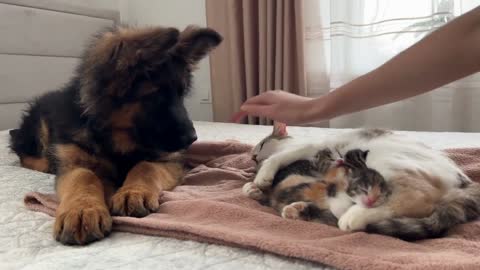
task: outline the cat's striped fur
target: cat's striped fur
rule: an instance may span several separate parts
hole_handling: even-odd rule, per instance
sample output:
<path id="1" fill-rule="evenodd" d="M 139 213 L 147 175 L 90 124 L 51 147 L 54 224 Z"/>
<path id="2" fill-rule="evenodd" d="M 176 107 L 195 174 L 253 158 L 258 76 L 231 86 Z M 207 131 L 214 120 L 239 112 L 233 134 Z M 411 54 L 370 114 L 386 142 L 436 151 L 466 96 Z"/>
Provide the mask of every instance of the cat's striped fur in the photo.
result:
<path id="1" fill-rule="evenodd" d="M 435 206 L 433 212 L 429 216 L 421 218 L 413 218 L 405 217 L 391 218 L 367 225 L 365 231 L 372 233 L 377 233 L 397 237 L 406 240 L 413 240 L 438 237 L 443 235 L 451 228 L 456 225 L 472 221 L 479 218 L 480 214 L 480 184 L 473 182 L 461 188 L 451 190 L 446 194 L 442 198 Z"/>

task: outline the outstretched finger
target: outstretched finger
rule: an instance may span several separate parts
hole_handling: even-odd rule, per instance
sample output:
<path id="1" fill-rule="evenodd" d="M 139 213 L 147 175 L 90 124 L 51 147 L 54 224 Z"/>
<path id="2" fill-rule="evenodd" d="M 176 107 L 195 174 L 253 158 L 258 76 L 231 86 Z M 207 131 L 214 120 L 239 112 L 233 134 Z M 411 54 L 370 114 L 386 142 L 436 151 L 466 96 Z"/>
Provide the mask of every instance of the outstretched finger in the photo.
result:
<path id="1" fill-rule="evenodd" d="M 248 113 L 244 111 L 239 111 L 235 113 L 231 118 L 231 122 L 234 123 L 239 123 L 242 119 L 248 115 Z"/>

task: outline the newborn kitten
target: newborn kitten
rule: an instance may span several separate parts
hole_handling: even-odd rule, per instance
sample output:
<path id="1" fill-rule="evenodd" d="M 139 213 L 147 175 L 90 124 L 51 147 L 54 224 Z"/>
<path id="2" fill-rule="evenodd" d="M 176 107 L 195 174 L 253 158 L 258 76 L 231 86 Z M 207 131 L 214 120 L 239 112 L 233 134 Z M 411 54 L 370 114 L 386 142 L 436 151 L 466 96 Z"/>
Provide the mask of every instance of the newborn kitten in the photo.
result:
<path id="1" fill-rule="evenodd" d="M 358 149 L 348 151 L 345 155 L 344 160 L 342 165 L 349 169 L 347 176 L 348 187 L 346 192 L 353 201 L 357 204 L 369 208 L 379 206 L 385 202 L 392 191 L 385 179 L 378 171 L 367 167 L 366 162 L 367 156 L 369 151 L 365 151 Z"/>
<path id="2" fill-rule="evenodd" d="M 347 151 L 343 159 L 337 160 L 335 166 L 322 171 L 318 171 L 317 178 L 323 180 L 305 185 L 303 189 L 298 189 L 290 193 L 283 189 L 283 196 L 272 196 L 271 200 L 276 198 L 280 201 L 279 197 L 284 199 L 284 203 L 295 201 L 292 205 L 282 206 L 282 216 L 288 218 L 323 221 L 322 219 L 315 218 L 315 212 L 309 210 L 314 206 L 325 211 L 332 210 L 339 216 L 345 211 L 343 207 L 340 212 L 333 209 L 336 204 L 330 202 L 337 197 L 337 191 L 342 192 L 346 191 L 349 198 L 341 197 L 345 201 L 350 200 L 356 204 L 368 208 L 377 207 L 385 203 L 391 193 L 391 189 L 382 175 L 377 171 L 367 167 L 366 162 L 368 152 L 358 149 Z M 273 184 L 275 186 L 275 180 L 282 169 L 275 176 Z M 329 164 L 334 160 L 330 158 Z M 337 225 L 330 223 L 326 223 L 330 225 Z M 329 150 L 323 150 L 324 153 Z"/>

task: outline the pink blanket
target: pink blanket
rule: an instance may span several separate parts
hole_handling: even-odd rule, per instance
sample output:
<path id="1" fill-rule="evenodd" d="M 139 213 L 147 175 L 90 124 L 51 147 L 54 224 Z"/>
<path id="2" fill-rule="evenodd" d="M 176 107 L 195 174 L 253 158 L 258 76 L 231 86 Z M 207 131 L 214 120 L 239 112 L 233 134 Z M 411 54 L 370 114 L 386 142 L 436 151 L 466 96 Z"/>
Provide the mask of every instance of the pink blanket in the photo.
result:
<path id="1" fill-rule="evenodd" d="M 362 233 L 345 233 L 336 228 L 314 223 L 282 219 L 271 209 L 243 196 L 241 190 L 243 184 L 252 179 L 254 172 L 254 165 L 248 153 L 252 146 L 231 142 L 214 143 L 209 142 L 201 142 L 193 145 L 187 155 L 189 164 L 195 167 L 187 174 L 185 184 L 170 192 L 165 192 L 161 198 L 162 204 L 158 212 L 144 218 L 114 217 L 114 231 L 119 231 L 180 238 L 266 251 L 271 253 L 313 261 L 344 269 L 436 269 L 480 269 L 480 221 L 454 227 L 445 238 L 411 242 L 407 242 L 385 236 Z M 451 157 L 465 169 L 466 173 L 476 181 L 480 181 L 480 149 L 457 149 L 448 151 Z M 33 192 L 26 195 L 25 204 L 29 209 L 46 213 L 53 216 L 58 204 L 54 195 Z"/>

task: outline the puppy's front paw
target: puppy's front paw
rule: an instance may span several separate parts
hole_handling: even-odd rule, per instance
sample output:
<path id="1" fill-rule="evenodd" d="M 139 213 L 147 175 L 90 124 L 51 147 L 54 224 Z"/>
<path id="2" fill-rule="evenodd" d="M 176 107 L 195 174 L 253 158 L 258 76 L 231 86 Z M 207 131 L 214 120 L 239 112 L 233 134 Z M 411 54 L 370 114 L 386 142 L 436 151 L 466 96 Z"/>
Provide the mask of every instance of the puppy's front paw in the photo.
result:
<path id="1" fill-rule="evenodd" d="M 367 220 L 366 218 L 367 216 L 365 212 L 368 210 L 364 208 L 357 205 L 355 205 L 348 209 L 346 213 L 341 216 L 338 222 L 338 226 L 341 230 L 346 231 L 361 231 L 365 229 L 367 225 Z"/>
<path id="2" fill-rule="evenodd" d="M 255 200 L 259 201 L 265 198 L 265 196 L 262 190 L 261 190 L 252 182 L 248 182 L 243 186 L 242 190 L 244 194 L 245 195 L 250 198 Z"/>
<path id="3" fill-rule="evenodd" d="M 306 202 L 295 202 L 283 207 L 282 211 L 281 216 L 286 219 L 292 219 L 296 220 L 300 219 L 303 220 L 302 215 L 303 211 L 309 206 Z"/>
<path id="4" fill-rule="evenodd" d="M 103 238 L 110 233 L 112 225 L 112 219 L 108 210 L 104 202 L 100 202 L 94 198 L 91 199 L 85 198 L 81 201 L 75 202 L 62 202 L 57 210 L 54 228 L 54 236 L 56 240 L 64 244 L 71 245 L 83 245 Z"/>
<path id="5" fill-rule="evenodd" d="M 159 199 L 160 195 L 159 192 L 153 190 L 143 186 L 128 186 L 120 188 L 112 197 L 110 205 L 111 211 L 113 215 L 125 216 L 142 217 L 146 216 L 151 213 L 156 211 L 159 207 Z"/>

